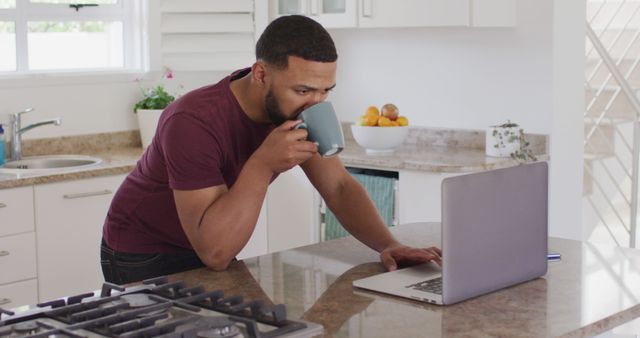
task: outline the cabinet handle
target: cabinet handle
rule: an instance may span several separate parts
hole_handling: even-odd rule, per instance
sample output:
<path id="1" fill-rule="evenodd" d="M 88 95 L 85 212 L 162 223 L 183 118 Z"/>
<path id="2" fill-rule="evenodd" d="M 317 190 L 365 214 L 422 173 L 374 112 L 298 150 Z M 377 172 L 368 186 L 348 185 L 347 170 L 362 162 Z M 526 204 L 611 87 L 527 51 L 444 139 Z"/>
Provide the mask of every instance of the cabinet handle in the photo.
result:
<path id="1" fill-rule="evenodd" d="M 6 208 L 7 206 L 8 205 L 4 203 L 0 203 L 0 208 Z"/>
<path id="2" fill-rule="evenodd" d="M 0 298 L 0 305 L 4 305 L 8 304 L 12 302 L 12 300 L 8 298 Z"/>
<path id="3" fill-rule="evenodd" d="M 9 256 L 10 254 L 10 252 L 8 251 L 2 250 L 4 251 L 0 251 L 0 257 Z"/>
<path id="4" fill-rule="evenodd" d="M 107 189 L 99 191 L 71 194 L 64 194 L 63 197 L 65 199 L 73 199 L 89 197 L 96 196 L 112 194 L 112 190 Z"/>
<path id="5" fill-rule="evenodd" d="M 314 16 L 317 16 L 319 12 L 318 3 L 318 1 L 316 0 L 311 0 L 310 9 L 310 14 Z"/>
<path id="6" fill-rule="evenodd" d="M 372 0 L 362 0 L 362 16 L 365 17 L 372 17 L 372 9 L 373 5 L 372 4 Z"/>

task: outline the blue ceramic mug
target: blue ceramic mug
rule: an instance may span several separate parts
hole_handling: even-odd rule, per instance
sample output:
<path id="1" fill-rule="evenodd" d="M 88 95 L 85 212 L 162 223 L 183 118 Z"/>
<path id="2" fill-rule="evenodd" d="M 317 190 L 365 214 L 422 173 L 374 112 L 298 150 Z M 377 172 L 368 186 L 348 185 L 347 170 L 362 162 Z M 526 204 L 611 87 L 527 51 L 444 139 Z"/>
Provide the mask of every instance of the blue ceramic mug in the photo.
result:
<path id="1" fill-rule="evenodd" d="M 299 114 L 298 119 L 304 121 L 295 127 L 298 128 L 305 128 L 308 132 L 308 140 L 318 145 L 318 151 L 323 157 L 327 157 L 336 155 L 342 151 L 345 143 L 341 125 L 337 117 L 334 109 L 331 103 L 327 101 L 323 101 L 307 108 Z"/>

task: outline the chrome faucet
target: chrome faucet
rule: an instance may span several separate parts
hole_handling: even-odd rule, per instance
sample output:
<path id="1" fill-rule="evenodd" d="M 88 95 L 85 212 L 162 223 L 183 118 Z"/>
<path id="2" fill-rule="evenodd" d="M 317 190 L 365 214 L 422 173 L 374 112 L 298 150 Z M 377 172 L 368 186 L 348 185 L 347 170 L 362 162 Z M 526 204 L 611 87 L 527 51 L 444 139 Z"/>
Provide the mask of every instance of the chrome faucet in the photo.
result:
<path id="1" fill-rule="evenodd" d="M 28 125 L 24 127 L 21 127 L 21 118 L 22 114 L 28 113 L 34 110 L 33 108 L 28 108 L 23 111 L 16 113 L 10 114 L 11 134 L 10 133 L 11 153 L 11 161 L 20 160 L 22 156 L 21 149 L 21 137 L 22 133 L 41 126 L 52 124 L 58 126 L 60 125 L 62 120 L 60 117 L 48 120 L 38 122 Z"/>

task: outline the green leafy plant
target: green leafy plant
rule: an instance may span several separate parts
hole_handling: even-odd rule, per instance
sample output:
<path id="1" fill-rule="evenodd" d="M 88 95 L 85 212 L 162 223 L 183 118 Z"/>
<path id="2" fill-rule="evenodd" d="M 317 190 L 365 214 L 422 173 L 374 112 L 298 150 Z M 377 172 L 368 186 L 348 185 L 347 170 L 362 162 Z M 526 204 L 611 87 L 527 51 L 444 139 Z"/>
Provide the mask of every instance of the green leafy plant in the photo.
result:
<path id="1" fill-rule="evenodd" d="M 537 161 L 537 158 L 529 148 L 530 144 L 526 139 L 523 128 L 519 128 L 517 132 L 510 129 L 513 128 L 518 128 L 519 125 L 508 120 L 507 122 L 500 125 L 492 126 L 494 129 L 491 136 L 498 137 L 498 142 L 493 147 L 497 149 L 506 147 L 505 142 L 510 143 L 517 141 L 519 142 L 519 149 L 509 154 L 511 158 L 520 162 Z M 504 129 L 504 131 L 500 133 L 497 128 Z"/>
<path id="2" fill-rule="evenodd" d="M 537 158 L 529 147 L 530 143 L 526 140 L 525 135 L 523 129 L 519 129 L 519 133 L 518 137 L 520 146 L 518 150 L 510 154 L 511 158 L 512 158 L 521 162 L 537 161 Z"/>
<path id="3" fill-rule="evenodd" d="M 143 99 L 137 102 L 134 106 L 134 113 L 139 109 L 162 109 L 166 108 L 169 104 L 175 100 L 175 97 L 166 92 L 163 85 L 158 85 L 154 87 L 147 90 L 142 90 L 144 95 Z"/>
<path id="4" fill-rule="evenodd" d="M 506 123 L 500 125 L 492 126 L 493 130 L 492 135 L 493 136 L 498 138 L 498 142 L 493 147 L 497 149 L 506 147 L 505 142 L 512 143 L 518 139 L 516 132 L 512 131 L 511 128 L 516 128 L 520 126 L 516 123 L 513 123 L 508 120 Z M 503 132 L 499 132 L 498 129 L 504 129 Z"/>

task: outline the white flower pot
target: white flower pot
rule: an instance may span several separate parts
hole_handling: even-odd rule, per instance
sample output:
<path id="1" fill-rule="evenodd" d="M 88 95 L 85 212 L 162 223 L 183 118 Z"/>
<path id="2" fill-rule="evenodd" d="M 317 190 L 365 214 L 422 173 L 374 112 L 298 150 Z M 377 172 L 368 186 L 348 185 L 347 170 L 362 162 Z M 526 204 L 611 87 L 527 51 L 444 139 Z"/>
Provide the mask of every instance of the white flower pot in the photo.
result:
<path id="1" fill-rule="evenodd" d="M 511 127 L 491 126 L 486 131 L 485 151 L 487 156 L 496 157 L 510 157 L 512 153 L 514 153 L 520 149 L 520 141 L 519 139 L 520 127 Z"/>
<path id="2" fill-rule="evenodd" d="M 138 120 L 139 126 L 142 145 L 143 148 L 147 148 L 151 142 L 155 134 L 159 119 L 161 114 L 163 110 L 153 110 L 139 109 L 136 113 Z"/>

